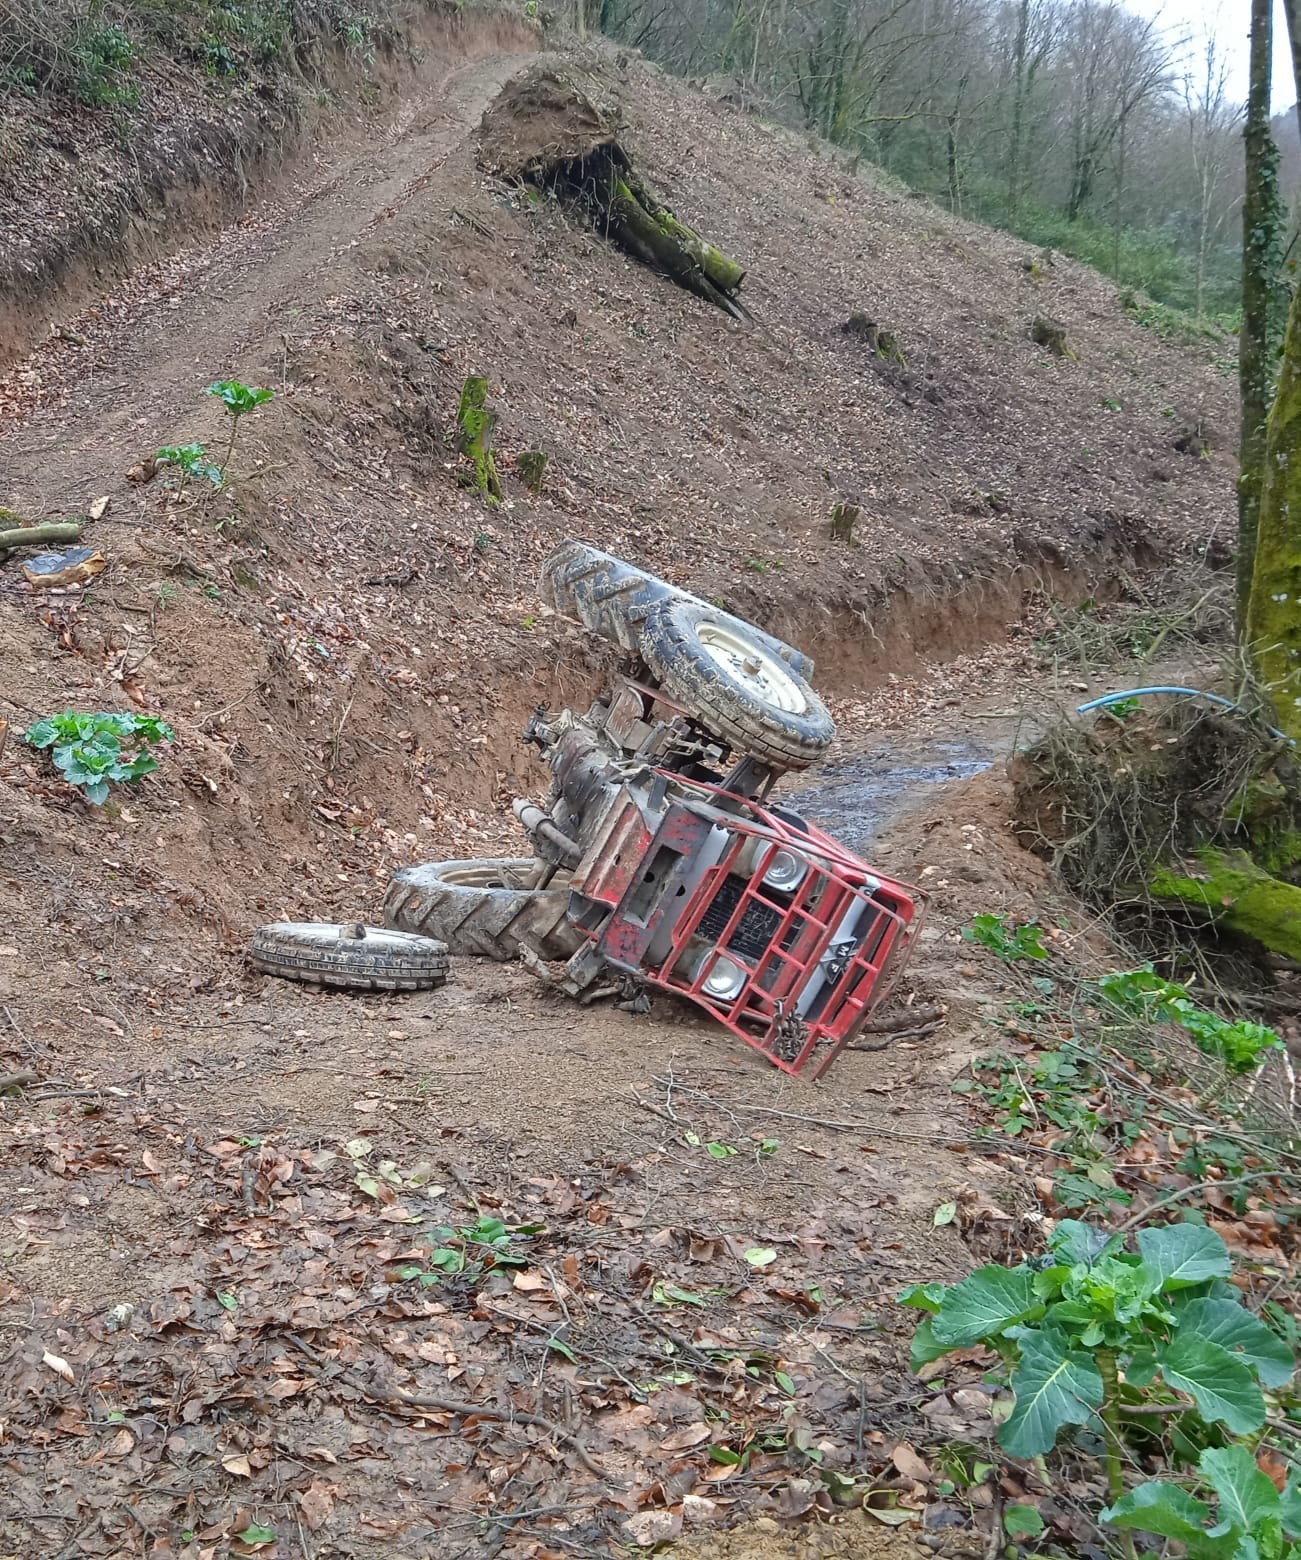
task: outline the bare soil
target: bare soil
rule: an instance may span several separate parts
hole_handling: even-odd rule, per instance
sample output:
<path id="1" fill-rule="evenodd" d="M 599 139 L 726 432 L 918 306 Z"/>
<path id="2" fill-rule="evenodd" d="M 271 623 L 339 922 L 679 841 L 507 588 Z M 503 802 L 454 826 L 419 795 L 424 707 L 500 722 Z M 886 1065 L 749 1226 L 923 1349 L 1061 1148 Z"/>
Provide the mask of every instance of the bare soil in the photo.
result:
<path id="1" fill-rule="evenodd" d="M 536 603 L 539 560 L 565 535 L 587 536 L 785 633 L 816 655 L 844 726 L 842 754 L 888 742 L 906 758 L 944 736 L 1007 750 L 998 721 L 1041 671 L 1026 610 L 1045 597 L 1111 593 L 1130 570 L 1195 560 L 1232 513 L 1228 446 L 1195 460 L 1171 448 L 1180 411 L 1230 427 L 1230 383 L 1206 355 L 1162 342 L 1121 315 L 1110 283 L 1061 259 L 1033 281 L 1016 242 L 956 221 L 649 69 L 593 55 L 620 80 L 637 153 L 682 214 L 744 260 L 755 327 L 740 329 L 477 166 L 474 126 L 530 49 L 495 32 L 429 53 L 418 89 L 393 96 L 228 228 L 130 276 L 19 366 L 0 387 L 0 500 L 36 520 L 111 505 L 85 532 L 110 566 L 84 595 L 34 593 L 13 561 L 0 566 L 0 711 L 15 727 L 60 708 L 149 708 L 179 733 L 158 777 L 92 811 L 12 736 L 0 760 L 1 1065 L 42 1081 L 0 1101 L 0 1331 L 7 1353 L 0 1553 L 205 1557 L 254 1547 L 232 1536 L 264 1524 L 268 1557 L 594 1553 L 765 1519 L 692 1551 L 722 1557 L 900 1554 L 912 1543 L 867 1514 L 842 1522 L 815 1468 L 835 1468 L 911 1495 L 890 1457 L 897 1445 L 981 1433 L 981 1410 L 910 1380 L 895 1293 L 908 1280 L 957 1275 L 972 1254 L 933 1209 L 968 1192 L 1022 1238 L 1026 1188 L 977 1152 L 949 1085 L 1006 993 L 957 932 L 976 909 L 1045 916 L 1054 886 L 1010 836 L 1002 770 L 920 792 L 876 839 L 882 865 L 934 893 L 933 916 L 899 1001 L 944 1022 L 847 1056 L 818 1088 L 783 1079 L 689 1012 L 661 1003 L 649 1017 L 566 1006 L 517 970 L 459 962 L 445 990 L 390 999 L 319 994 L 250 974 L 239 955 L 260 920 L 373 915 L 395 865 L 509 846 L 505 802 L 541 783 L 516 737 L 531 706 L 590 697 L 606 658 Z M 125 476 L 159 445 L 225 438 L 204 384 L 228 372 L 278 391 L 241 429 L 229 488 L 203 497 Z M 527 1267 L 427 1288 L 399 1274 L 420 1259 L 422 1230 L 473 1223 L 477 1210 L 544 1229 L 516 1238 Z M 462 488 L 450 417 L 467 371 L 491 377 L 509 495 L 490 510 Z M 931 399 L 882 377 L 840 323 L 869 307 L 935 379 Z M 1029 318 L 1048 309 L 1068 326 L 1080 362 L 1051 359 L 1028 341 Z M 515 453 L 549 451 L 548 488 L 533 500 L 508 476 Z M 857 546 L 833 549 L 824 522 L 835 498 L 862 503 Z"/>

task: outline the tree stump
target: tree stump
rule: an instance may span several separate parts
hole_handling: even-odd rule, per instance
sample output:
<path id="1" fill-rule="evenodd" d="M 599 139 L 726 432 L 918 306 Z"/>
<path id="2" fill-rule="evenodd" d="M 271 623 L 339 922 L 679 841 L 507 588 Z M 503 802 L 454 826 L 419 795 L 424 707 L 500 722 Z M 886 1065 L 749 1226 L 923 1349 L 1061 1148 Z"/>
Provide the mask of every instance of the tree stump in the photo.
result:
<path id="1" fill-rule="evenodd" d="M 1038 345 L 1043 347 L 1055 356 L 1073 361 L 1077 361 L 1077 354 L 1070 343 L 1064 326 L 1043 317 L 1036 317 L 1032 323 L 1029 336 Z"/>
<path id="2" fill-rule="evenodd" d="M 501 498 L 501 486 L 492 447 L 496 416 L 487 406 L 488 382 L 484 376 L 469 376 L 464 381 L 456 420 L 461 430 L 460 451 L 473 463 L 473 474 L 470 480 L 474 489 L 487 499 L 495 502 Z"/>
<path id="3" fill-rule="evenodd" d="M 833 541 L 840 541 L 852 546 L 854 527 L 860 515 L 859 506 L 836 502 L 831 509 L 830 532 Z"/>
<path id="4" fill-rule="evenodd" d="M 536 494 L 541 492 L 548 461 L 548 457 L 544 451 L 522 451 L 517 458 L 516 465 L 519 476 L 525 487 L 530 492 Z"/>

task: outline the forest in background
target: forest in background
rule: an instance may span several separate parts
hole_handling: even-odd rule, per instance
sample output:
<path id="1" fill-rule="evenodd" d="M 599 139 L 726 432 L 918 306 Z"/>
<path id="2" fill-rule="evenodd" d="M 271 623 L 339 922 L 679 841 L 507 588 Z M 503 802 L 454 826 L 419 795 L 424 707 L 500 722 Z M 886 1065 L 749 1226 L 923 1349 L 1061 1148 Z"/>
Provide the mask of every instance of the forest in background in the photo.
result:
<path id="1" fill-rule="evenodd" d="M 589 0 L 588 23 L 686 76 L 725 76 L 764 108 L 860 155 L 960 214 L 1013 231 L 1028 241 L 1088 262 L 1159 303 L 1235 329 L 1240 300 L 1243 105 L 1231 93 L 1223 40 L 1176 36 L 1112 0 L 594 0 Z M 1301 152 L 1290 113 L 1276 117 L 1288 190 L 1301 180 Z"/>

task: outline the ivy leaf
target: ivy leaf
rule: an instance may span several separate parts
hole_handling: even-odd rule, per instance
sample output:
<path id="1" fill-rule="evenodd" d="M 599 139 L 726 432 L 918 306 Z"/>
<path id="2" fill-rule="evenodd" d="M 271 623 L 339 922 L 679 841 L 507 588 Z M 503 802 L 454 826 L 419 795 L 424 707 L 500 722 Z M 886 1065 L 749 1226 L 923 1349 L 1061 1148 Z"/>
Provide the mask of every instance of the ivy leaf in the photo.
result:
<path id="1" fill-rule="evenodd" d="M 1292 1349 L 1267 1326 L 1234 1300 L 1213 1297 L 1192 1299 L 1177 1309 L 1181 1329 L 1220 1345 L 1255 1369 L 1265 1386 L 1277 1389 L 1292 1379 L 1296 1363 Z"/>
<path id="2" fill-rule="evenodd" d="M 999 1443 L 1014 1456 L 1028 1458 L 1048 1452 L 1055 1444 L 1058 1432 L 1066 1424 L 1085 1424 L 1101 1403 L 1104 1385 L 1090 1354 L 1069 1349 L 1061 1336 L 1027 1329 L 1020 1337 L 1020 1358 L 1011 1383 L 1016 1400 L 1011 1414 L 998 1433 Z"/>
<path id="3" fill-rule="evenodd" d="M 1281 1528 L 1282 1500 L 1271 1479 L 1257 1466 L 1254 1456 L 1243 1445 L 1207 1449 L 1201 1454 L 1199 1467 L 1219 1497 L 1219 1523 L 1214 1531 L 1216 1535 L 1237 1529 L 1259 1537 L 1265 1528 L 1272 1525 L 1277 1533 Z"/>
<path id="4" fill-rule="evenodd" d="M 1006 1507 L 1003 1514 L 1004 1526 L 1008 1537 L 1014 1539 L 1021 1537 L 1037 1537 L 1044 1532 L 1045 1526 L 1042 1515 L 1036 1507 L 1027 1505 L 1011 1505 Z"/>
<path id="5" fill-rule="evenodd" d="M 1159 1290 L 1183 1288 L 1209 1279 L 1229 1276 L 1231 1271 L 1230 1257 L 1223 1240 L 1207 1227 L 1190 1224 L 1177 1224 L 1143 1229 L 1138 1234 L 1138 1246 L 1145 1263 L 1160 1275 Z"/>
<path id="6" fill-rule="evenodd" d="M 1157 1347 L 1157 1359 L 1167 1385 L 1190 1394 L 1204 1420 L 1223 1423 L 1233 1434 L 1248 1434 L 1264 1423 L 1266 1410 L 1261 1392 L 1249 1368 L 1221 1345 L 1193 1335 L 1181 1333 L 1172 1343 Z"/>
<path id="7" fill-rule="evenodd" d="M 1160 1481 L 1142 1484 L 1122 1495 L 1115 1504 L 1100 1513 L 1101 1520 L 1114 1527 L 1137 1529 L 1143 1532 L 1172 1539 L 1188 1547 L 1191 1554 L 1211 1556 L 1214 1552 L 1226 1556 L 1232 1553 L 1237 1535 L 1226 1536 L 1205 1549 L 1209 1537 L 1206 1526 L 1211 1516 L 1210 1508 L 1173 1482 Z"/>
<path id="8" fill-rule="evenodd" d="M 1026 1319 L 1041 1306 L 1034 1292 L 1032 1272 L 1023 1267 L 1007 1269 L 994 1264 L 979 1269 L 947 1291 L 933 1325 L 935 1339 L 955 1347 L 965 1346 L 1002 1333 L 1005 1328 Z"/>

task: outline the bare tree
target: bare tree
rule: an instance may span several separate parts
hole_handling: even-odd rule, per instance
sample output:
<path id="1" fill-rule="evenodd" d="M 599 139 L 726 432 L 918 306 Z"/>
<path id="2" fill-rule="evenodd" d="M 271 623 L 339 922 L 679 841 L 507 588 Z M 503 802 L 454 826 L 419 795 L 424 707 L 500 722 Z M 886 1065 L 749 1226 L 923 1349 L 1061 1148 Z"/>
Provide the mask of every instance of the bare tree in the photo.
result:
<path id="1" fill-rule="evenodd" d="M 1207 253 L 1211 241 L 1226 225 L 1238 202 L 1226 194 L 1227 177 L 1238 152 L 1236 135 L 1242 122 L 1242 110 L 1228 99 L 1228 62 L 1213 35 L 1207 38 L 1197 73 L 1185 72 L 1181 86 L 1189 158 L 1195 183 L 1196 225 L 1194 312 L 1199 319 L 1203 316 Z"/>

